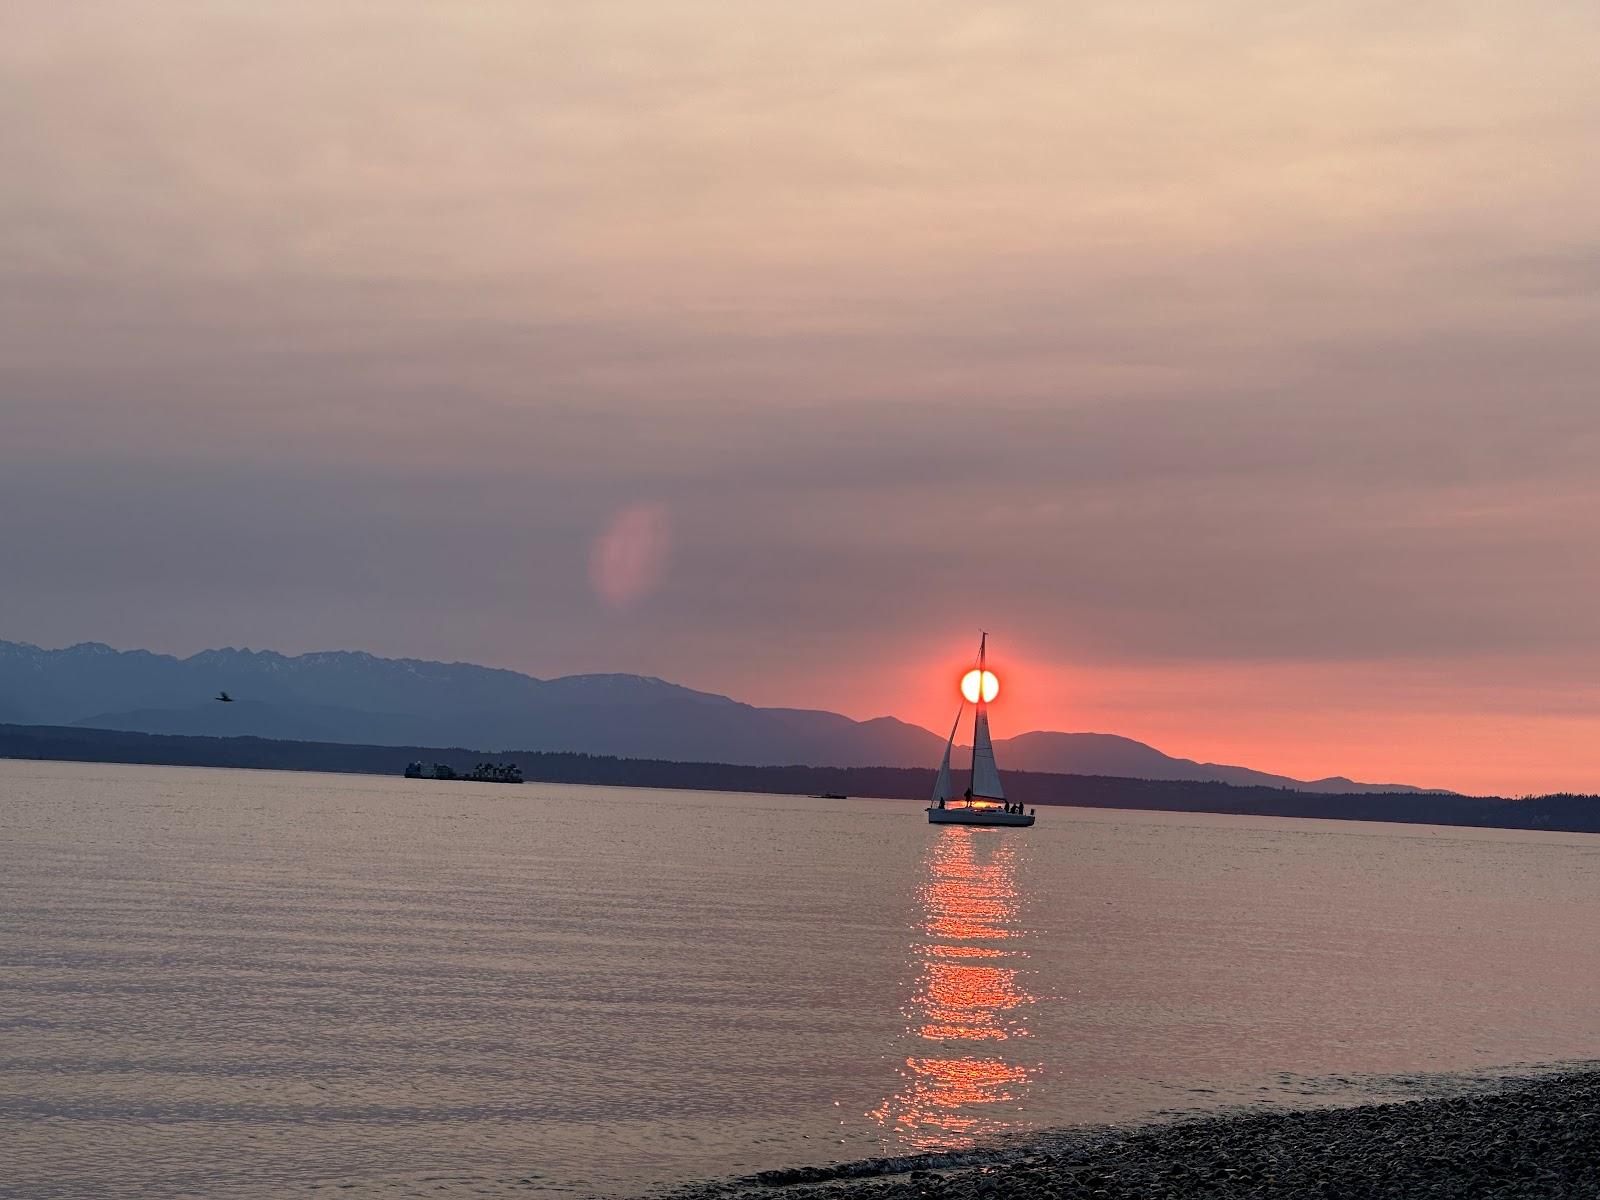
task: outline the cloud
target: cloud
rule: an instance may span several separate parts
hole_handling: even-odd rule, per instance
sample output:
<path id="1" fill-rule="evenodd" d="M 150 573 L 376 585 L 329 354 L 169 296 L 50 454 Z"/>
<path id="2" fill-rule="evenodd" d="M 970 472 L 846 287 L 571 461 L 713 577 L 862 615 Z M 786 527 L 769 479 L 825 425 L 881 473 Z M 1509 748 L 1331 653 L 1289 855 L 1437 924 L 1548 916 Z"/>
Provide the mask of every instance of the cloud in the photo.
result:
<path id="1" fill-rule="evenodd" d="M 666 512 L 660 504 L 635 504 L 621 511 L 596 540 L 590 557 L 590 578 L 596 594 L 615 610 L 630 608 L 651 593 L 662 579 L 670 544 Z"/>

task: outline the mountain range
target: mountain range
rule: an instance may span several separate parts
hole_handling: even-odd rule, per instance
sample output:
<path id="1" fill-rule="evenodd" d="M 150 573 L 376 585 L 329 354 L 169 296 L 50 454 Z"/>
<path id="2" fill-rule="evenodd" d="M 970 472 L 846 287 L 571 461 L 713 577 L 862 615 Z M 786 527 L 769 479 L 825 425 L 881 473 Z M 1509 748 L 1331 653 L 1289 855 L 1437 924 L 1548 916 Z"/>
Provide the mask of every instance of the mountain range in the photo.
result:
<path id="1" fill-rule="evenodd" d="M 25 643 L 0 641 L 0 724 L 65 725 L 161 734 L 236 736 L 391 745 L 424 744 L 578 752 L 622 757 L 759 765 L 927 767 L 938 761 L 944 741 L 926 729 L 887 716 L 861 722 L 827 711 L 757 707 L 648 676 L 605 674 L 541 679 L 518 672 L 469 664 L 383 658 L 351 650 L 295 655 L 230 648 L 203 651 L 185 658 L 88 642 L 52 651 Z M 995 742 L 1004 767 L 1020 770 L 1163 780 L 1198 780 L 1332 793 L 1418 791 L 1402 784 L 1362 784 L 1340 777 L 1303 781 L 1240 767 L 1175 758 L 1133 739 L 1101 733 L 1032 732 Z M 222 690 L 236 698 L 226 705 L 212 698 Z"/>

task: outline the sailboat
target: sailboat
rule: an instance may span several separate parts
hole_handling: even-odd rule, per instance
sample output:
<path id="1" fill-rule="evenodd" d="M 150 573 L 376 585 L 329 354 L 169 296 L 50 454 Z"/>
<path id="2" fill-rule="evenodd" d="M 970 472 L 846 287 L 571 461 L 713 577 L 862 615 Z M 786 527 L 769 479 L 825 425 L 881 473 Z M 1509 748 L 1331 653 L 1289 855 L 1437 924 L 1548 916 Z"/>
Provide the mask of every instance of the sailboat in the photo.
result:
<path id="1" fill-rule="evenodd" d="M 990 734 L 984 688 L 987 633 L 982 633 L 978 655 L 977 678 L 970 786 L 959 796 L 954 792 L 950 766 L 952 751 L 966 705 L 964 700 L 957 713 L 938 773 L 932 800 L 927 810 L 929 824 L 976 826 L 1030 827 L 1035 823 L 1034 811 L 1007 802 L 998 772 Z"/>

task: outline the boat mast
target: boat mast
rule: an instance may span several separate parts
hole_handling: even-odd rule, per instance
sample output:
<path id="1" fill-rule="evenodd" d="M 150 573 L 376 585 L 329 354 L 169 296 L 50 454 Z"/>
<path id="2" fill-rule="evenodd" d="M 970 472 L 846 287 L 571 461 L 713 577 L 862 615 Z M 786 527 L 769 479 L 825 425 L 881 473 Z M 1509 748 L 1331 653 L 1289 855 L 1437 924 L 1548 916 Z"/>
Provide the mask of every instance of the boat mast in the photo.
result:
<path id="1" fill-rule="evenodd" d="M 986 654 L 986 631 L 980 631 L 980 648 L 978 659 L 977 697 L 975 703 L 975 717 L 971 764 L 969 770 L 969 784 L 966 796 L 968 808 L 972 805 L 977 777 L 978 747 L 978 721 L 984 710 L 984 677 Z"/>

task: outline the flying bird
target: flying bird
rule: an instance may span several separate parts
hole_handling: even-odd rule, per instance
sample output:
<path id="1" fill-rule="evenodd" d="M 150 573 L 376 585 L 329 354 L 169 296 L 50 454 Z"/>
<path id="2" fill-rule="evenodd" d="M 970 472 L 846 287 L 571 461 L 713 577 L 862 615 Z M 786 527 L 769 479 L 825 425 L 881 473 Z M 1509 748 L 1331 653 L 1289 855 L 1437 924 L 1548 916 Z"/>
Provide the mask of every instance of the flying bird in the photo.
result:
<path id="1" fill-rule="evenodd" d="M 225 703 L 229 703 L 233 702 L 233 698 L 225 691 L 221 691 L 215 698 L 216 701 Z"/>

